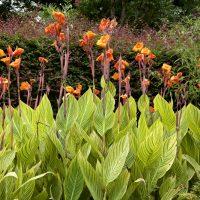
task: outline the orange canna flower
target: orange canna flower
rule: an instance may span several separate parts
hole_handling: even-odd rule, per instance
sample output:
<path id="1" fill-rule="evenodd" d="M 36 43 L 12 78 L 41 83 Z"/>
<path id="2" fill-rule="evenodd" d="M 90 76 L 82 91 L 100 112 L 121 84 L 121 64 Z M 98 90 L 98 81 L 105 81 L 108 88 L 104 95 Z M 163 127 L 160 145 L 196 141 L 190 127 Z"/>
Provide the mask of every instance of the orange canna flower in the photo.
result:
<path id="1" fill-rule="evenodd" d="M 85 35 L 86 38 L 87 36 L 88 40 L 93 40 L 95 38 L 96 34 L 94 32 L 90 31 L 88 31 Z"/>
<path id="2" fill-rule="evenodd" d="M 94 89 L 94 94 L 97 95 L 101 92 L 100 91 L 96 89 Z"/>
<path id="3" fill-rule="evenodd" d="M 110 22 L 110 20 L 108 19 L 103 18 L 100 23 L 99 28 L 100 33 L 101 32 L 107 29 L 108 29 Z"/>
<path id="4" fill-rule="evenodd" d="M 165 63 L 162 65 L 163 74 L 164 73 L 169 74 L 171 71 L 172 66 L 171 68 L 171 66 Z"/>
<path id="5" fill-rule="evenodd" d="M 149 56 L 150 59 L 152 59 L 156 58 L 156 55 L 152 53 L 150 53 Z"/>
<path id="6" fill-rule="evenodd" d="M 106 51 L 106 55 L 107 59 L 109 62 L 114 61 L 113 54 L 113 49 L 110 48 L 110 49 Z"/>
<path id="7" fill-rule="evenodd" d="M 125 68 L 129 66 L 129 63 L 127 61 L 123 60 L 121 60 L 121 72 L 124 73 Z M 120 60 L 118 60 L 116 64 L 115 63 L 114 68 L 116 68 L 118 70 L 120 64 Z"/>
<path id="8" fill-rule="evenodd" d="M 44 63 L 48 63 L 48 60 L 47 59 L 43 57 L 40 57 L 38 58 L 39 62 Z"/>
<path id="9" fill-rule="evenodd" d="M 14 61 L 15 62 L 10 63 L 10 66 L 16 69 L 17 71 L 20 67 L 21 62 L 21 58 L 19 58 Z"/>
<path id="10" fill-rule="evenodd" d="M 148 55 L 152 52 L 147 48 L 145 46 L 143 49 L 142 47 L 141 53 L 147 56 Z"/>
<path id="11" fill-rule="evenodd" d="M 65 20 L 65 16 L 62 12 L 58 12 L 54 11 L 52 15 L 58 23 L 62 24 L 60 25 L 64 24 Z"/>
<path id="12" fill-rule="evenodd" d="M 117 80 L 119 79 L 119 74 L 116 72 L 115 72 L 112 77 L 112 79 Z"/>
<path id="13" fill-rule="evenodd" d="M 144 43 L 142 42 L 137 42 L 132 49 L 132 50 L 136 52 L 141 51 L 144 46 Z"/>
<path id="14" fill-rule="evenodd" d="M 1 88 L 2 92 L 5 92 L 8 88 L 8 79 L 1 77 L 0 78 L 0 90 Z"/>
<path id="15" fill-rule="evenodd" d="M 96 61 L 98 62 L 102 62 L 103 61 L 104 55 L 102 52 L 101 55 L 97 57 Z"/>
<path id="16" fill-rule="evenodd" d="M 55 22 L 53 26 L 54 26 L 54 30 L 57 35 L 60 35 L 61 27 L 61 25 L 57 22 Z"/>
<path id="17" fill-rule="evenodd" d="M 50 24 L 46 27 L 45 28 L 45 33 L 50 34 L 53 32 L 53 24 L 52 23 Z"/>
<path id="18" fill-rule="evenodd" d="M 32 87 L 27 81 L 26 82 L 22 82 L 20 86 L 20 90 L 23 91 L 23 90 L 27 91 L 31 89 Z"/>
<path id="19" fill-rule="evenodd" d="M 177 75 L 178 78 L 181 78 L 182 76 L 182 72 L 178 72 Z"/>
<path id="20" fill-rule="evenodd" d="M 179 82 L 179 78 L 176 76 L 172 76 L 170 79 L 170 81 L 173 83 L 171 84 L 178 83 Z"/>
<path id="21" fill-rule="evenodd" d="M 171 80 L 168 80 L 167 83 L 167 87 L 170 88 L 171 88 L 173 84 Z"/>
<path id="22" fill-rule="evenodd" d="M 101 36 L 101 37 L 97 42 L 96 44 L 102 48 L 104 48 L 105 49 L 110 39 L 110 35 L 103 35 L 105 36 Z"/>
<path id="23" fill-rule="evenodd" d="M 143 61 L 144 59 L 144 54 L 138 53 L 137 54 L 135 58 L 136 61 L 139 62 Z"/>
<path id="24" fill-rule="evenodd" d="M 65 38 L 65 34 L 64 33 L 60 33 L 58 37 L 59 40 L 64 40 Z"/>
<path id="25" fill-rule="evenodd" d="M 154 107 L 152 106 L 150 106 L 149 109 L 150 113 L 154 113 L 155 111 Z"/>
<path id="26" fill-rule="evenodd" d="M 12 55 L 13 57 L 16 56 L 20 56 L 24 51 L 24 49 L 20 48 L 17 47 L 13 53 Z"/>
<path id="27" fill-rule="evenodd" d="M 6 58 L 2 58 L 1 61 L 3 62 L 8 66 L 10 63 L 10 57 L 4 57 Z"/>
<path id="28" fill-rule="evenodd" d="M 65 89 L 68 93 L 73 94 L 74 90 L 74 88 L 70 86 L 67 86 Z"/>
<path id="29" fill-rule="evenodd" d="M 2 57 L 6 56 L 5 52 L 1 49 L 0 50 L 0 57 Z"/>
<path id="30" fill-rule="evenodd" d="M 114 61 L 113 54 L 113 49 L 110 49 L 106 51 L 106 55 L 107 61 L 112 62 L 110 61 Z M 104 53 L 101 53 L 101 55 L 97 57 L 96 61 L 98 62 L 102 62 L 104 58 Z"/>
<path id="31" fill-rule="evenodd" d="M 13 54 L 13 50 L 12 49 L 9 45 L 7 48 L 7 51 L 10 56 L 11 55 Z"/>
<path id="32" fill-rule="evenodd" d="M 74 94 L 78 96 L 82 95 L 81 94 L 82 86 L 80 83 L 76 88 L 77 89 L 73 91 L 73 95 Z"/>

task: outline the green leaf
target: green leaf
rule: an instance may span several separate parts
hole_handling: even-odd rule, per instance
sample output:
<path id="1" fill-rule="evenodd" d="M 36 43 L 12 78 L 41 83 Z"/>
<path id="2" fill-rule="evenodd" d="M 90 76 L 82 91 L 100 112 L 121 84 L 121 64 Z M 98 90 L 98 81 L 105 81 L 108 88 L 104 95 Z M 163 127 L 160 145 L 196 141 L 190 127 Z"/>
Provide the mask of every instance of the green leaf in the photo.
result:
<path id="1" fill-rule="evenodd" d="M 61 182 L 59 174 L 55 175 L 53 178 L 52 176 L 51 182 L 52 180 L 52 184 L 50 188 L 50 193 L 53 198 L 53 199 L 58 200 L 60 200 L 62 195 L 62 182 Z"/>
<path id="2" fill-rule="evenodd" d="M 151 127 L 148 132 L 143 142 L 141 143 L 138 154 L 138 158 L 142 161 L 145 166 L 149 166 L 150 165 L 161 157 L 163 145 L 163 128 L 162 124 L 158 119 Z"/>
<path id="3" fill-rule="evenodd" d="M 40 192 L 37 196 L 33 197 L 33 199 L 31 200 L 44 200 L 48 199 L 48 194 L 46 190 L 46 188 L 43 188 L 42 192 Z"/>
<path id="4" fill-rule="evenodd" d="M 80 152 L 78 155 L 78 162 L 82 173 L 86 184 L 94 200 L 102 200 L 103 198 L 102 181 L 100 177 L 98 177 L 95 171 L 88 161 L 85 158 Z"/>
<path id="5" fill-rule="evenodd" d="M 163 98 L 158 94 L 154 99 L 154 107 L 156 111 L 158 111 L 161 117 L 162 122 L 166 130 L 167 129 L 171 135 L 172 134 L 176 131 L 176 118 L 172 108 L 170 104 Z"/>
<path id="6" fill-rule="evenodd" d="M 138 103 L 138 108 L 141 113 L 147 111 L 145 110 L 149 109 L 149 99 L 147 95 L 145 94 L 144 96 L 144 94 L 139 98 Z"/>
<path id="7" fill-rule="evenodd" d="M 28 140 L 19 150 L 18 154 L 20 159 L 20 162 L 24 165 L 26 165 L 30 163 L 34 160 L 36 154 L 34 153 L 37 151 L 38 145 L 38 138 L 35 136 L 34 136 Z"/>
<path id="8" fill-rule="evenodd" d="M 92 89 L 88 89 L 88 91 L 83 94 L 78 101 L 79 109 L 79 114 L 77 120 L 77 121 L 83 128 L 84 129 L 90 125 L 92 115 L 94 111 L 95 106 L 93 102 L 93 94 L 91 90 Z"/>
<path id="9" fill-rule="evenodd" d="M 160 187 L 159 191 L 159 195 L 161 198 L 170 190 L 174 189 L 176 185 L 176 178 L 171 176 L 170 177 L 166 177 L 168 178 L 164 180 Z"/>
<path id="10" fill-rule="evenodd" d="M 189 128 L 192 132 L 194 137 L 199 140 L 200 140 L 200 110 L 198 108 L 191 104 L 190 103 L 187 107 L 187 117 Z"/>
<path id="11" fill-rule="evenodd" d="M 60 130 L 64 132 L 64 134 L 71 128 L 72 128 L 78 116 L 78 109 L 79 109 L 77 100 L 75 98 L 73 95 L 69 95 L 66 100 L 66 119 L 64 116 L 64 102 L 61 106 L 58 111 L 56 118 L 56 124 L 57 130 Z"/>
<path id="12" fill-rule="evenodd" d="M 118 178 L 113 182 L 108 185 L 108 196 L 109 196 L 108 200 L 121 200 L 125 193 L 127 189 L 128 183 L 130 177 L 130 173 L 126 170 L 125 170 L 123 171 L 122 171 Z"/>
<path id="13" fill-rule="evenodd" d="M 8 168 L 12 163 L 15 157 L 15 151 L 13 150 L 9 150 L 3 149 L 0 153 L 0 172 L 5 171 L 8 169 Z"/>
<path id="14" fill-rule="evenodd" d="M 71 163 L 68 170 L 66 178 L 64 182 L 64 186 L 65 198 L 67 200 L 78 200 L 83 189 L 84 180 L 82 175 L 76 158 L 71 162 Z"/>
<path id="15" fill-rule="evenodd" d="M 119 140 L 119 141 L 113 144 L 112 145 L 109 149 L 108 154 L 103 165 L 103 175 L 105 182 L 106 185 L 111 182 L 115 180 L 119 175 L 121 172 L 126 160 L 129 150 L 129 146 L 128 135 Z"/>
<path id="16" fill-rule="evenodd" d="M 200 181 L 200 166 L 196 161 L 195 159 L 188 155 L 183 154 L 182 157 L 182 158 L 188 162 L 194 169 L 197 175 L 197 176 L 199 179 Z"/>
<path id="17" fill-rule="evenodd" d="M 101 136 L 105 135 L 106 132 L 113 127 L 115 119 L 115 116 L 113 112 L 115 103 L 114 99 L 110 93 L 111 92 L 107 92 L 106 96 L 105 97 L 105 103 L 103 99 L 101 101 L 97 106 L 97 108 L 94 114 L 94 119 L 93 117 L 94 123 L 94 125 L 97 131 Z"/>
<path id="18" fill-rule="evenodd" d="M 151 171 L 152 175 L 151 176 L 151 180 L 150 178 L 149 183 L 153 188 L 157 182 L 157 180 L 164 176 L 166 172 L 170 169 L 173 163 L 176 156 L 176 148 L 177 143 L 176 136 L 175 134 L 165 140 L 161 158 L 160 158 L 158 163 L 155 166 L 155 170 Z"/>

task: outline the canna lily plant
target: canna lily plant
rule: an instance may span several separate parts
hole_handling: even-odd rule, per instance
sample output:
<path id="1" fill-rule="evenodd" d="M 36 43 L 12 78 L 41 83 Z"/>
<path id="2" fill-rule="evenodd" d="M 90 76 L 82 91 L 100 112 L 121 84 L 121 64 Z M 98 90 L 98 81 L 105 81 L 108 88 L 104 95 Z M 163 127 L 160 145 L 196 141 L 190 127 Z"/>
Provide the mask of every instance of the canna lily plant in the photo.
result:
<path id="1" fill-rule="evenodd" d="M 200 179 L 199 171 L 200 167 L 200 150 L 199 146 L 200 136 L 200 110 L 192 104 L 186 105 L 186 87 L 181 87 L 182 73 L 171 76 L 171 66 L 163 64 L 162 68 L 163 74 L 164 90 L 153 99 L 154 107 L 150 106 L 150 100 L 147 95 L 147 90 L 150 83 L 149 78 L 149 69 L 152 65 L 155 55 L 141 43 L 137 43 L 132 50 L 137 52 L 136 59 L 140 73 L 142 95 L 137 102 L 131 95 L 130 84 L 131 74 L 125 71 L 131 65 L 120 57 L 116 62 L 113 56 L 113 49 L 110 48 L 111 34 L 117 24 L 115 20 L 103 19 L 100 24 L 99 31 L 103 33 L 97 44 L 103 51 L 96 61 L 101 63 L 103 75 L 101 82 L 102 89 L 100 98 L 96 95 L 100 92 L 95 89 L 94 82 L 92 88 L 83 93 L 81 83 L 75 88 L 64 84 L 67 75 L 69 51 L 64 49 L 68 43 L 68 32 L 61 34 L 66 20 L 65 16 L 59 12 L 54 12 L 55 23 L 49 25 L 45 28 L 45 32 L 51 35 L 56 39 L 54 45 L 60 56 L 61 68 L 63 74 L 61 83 L 59 109 L 54 118 L 53 110 L 47 95 L 43 93 L 44 83 L 44 69 L 48 60 L 43 57 L 39 58 L 41 68 L 38 95 L 38 101 L 35 108 L 31 108 L 30 102 L 33 80 L 20 83 L 19 90 L 27 92 L 27 104 L 20 101 L 20 110 L 4 103 L 0 111 L 1 122 L 0 127 L 0 199 L 19 199 L 34 200 L 38 199 L 73 200 L 83 199 L 106 200 L 158 199 L 162 200 L 196 198 L 194 194 L 189 193 L 189 184 L 192 179 Z M 93 45 L 95 33 L 87 32 L 80 42 L 91 62 L 92 76 L 94 80 L 94 61 L 91 49 Z M 9 46 L 8 55 L 0 49 L 1 60 L 9 67 L 20 67 L 19 57 L 14 61 L 12 57 L 21 55 L 22 50 L 18 48 L 15 54 Z M 173 111 L 173 102 L 168 103 L 164 98 L 165 90 L 169 89 L 169 80 L 177 89 L 178 99 L 177 110 Z M 9 78 L 0 77 L 0 97 L 5 100 L 5 95 L 9 90 L 10 82 Z M 110 63 L 115 62 L 114 67 L 117 71 L 111 78 L 118 80 L 119 88 L 119 99 L 116 101 L 116 88 L 110 80 Z M 12 141 L 9 137 L 12 129 Z"/>

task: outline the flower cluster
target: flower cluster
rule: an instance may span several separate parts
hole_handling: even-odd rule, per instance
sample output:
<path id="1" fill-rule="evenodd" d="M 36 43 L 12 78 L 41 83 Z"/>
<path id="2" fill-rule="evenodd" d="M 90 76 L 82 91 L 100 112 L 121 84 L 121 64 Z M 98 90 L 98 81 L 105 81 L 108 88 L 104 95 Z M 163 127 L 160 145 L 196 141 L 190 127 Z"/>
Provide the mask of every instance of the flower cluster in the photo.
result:
<path id="1" fill-rule="evenodd" d="M 71 93 L 69 94 L 78 95 L 76 96 L 80 97 L 82 89 L 82 85 L 79 84 L 76 88 L 75 90 L 72 86 L 68 86 L 65 88 L 66 92 Z"/>
<path id="2" fill-rule="evenodd" d="M 1 61 L 5 63 L 8 67 L 12 67 L 17 70 L 19 70 L 21 62 L 21 58 L 19 56 L 21 56 L 22 53 L 24 53 L 24 49 L 20 48 L 17 47 L 14 51 L 12 49 L 9 45 L 7 48 L 7 55 L 1 48 L 0 51 L 0 57 L 4 57 L 5 58 L 1 58 Z M 13 57 L 18 57 L 20 58 L 17 58 L 13 61 L 12 62 Z"/>
<path id="3" fill-rule="evenodd" d="M 178 72 L 177 75 L 173 76 L 175 75 L 171 76 L 171 68 L 173 67 L 167 64 L 165 62 L 162 66 L 162 71 L 163 75 L 164 83 L 168 88 L 170 88 L 174 85 L 178 83 L 179 83 L 180 79 L 182 76 L 182 72 Z"/>
<path id="4" fill-rule="evenodd" d="M 113 20 L 103 18 L 100 23 L 99 27 L 99 31 L 102 32 L 106 32 L 107 33 L 113 31 L 113 29 L 117 26 L 118 22 L 117 24 L 116 19 L 111 19 Z"/>
<path id="5" fill-rule="evenodd" d="M 30 85 L 27 81 L 25 82 L 21 82 L 20 89 L 21 91 L 25 90 L 23 91 L 27 91 L 31 89 L 32 88 L 31 83 Z"/>
<path id="6" fill-rule="evenodd" d="M 52 15 L 54 17 L 55 21 L 54 23 L 50 23 L 45 29 L 45 33 L 50 35 L 54 35 L 52 36 L 56 37 L 56 41 L 52 44 L 54 45 L 56 45 L 57 41 L 61 41 L 65 39 L 66 37 L 64 33 L 62 32 L 61 32 L 64 25 L 66 21 L 65 16 L 62 12 L 58 12 L 54 11 Z"/>

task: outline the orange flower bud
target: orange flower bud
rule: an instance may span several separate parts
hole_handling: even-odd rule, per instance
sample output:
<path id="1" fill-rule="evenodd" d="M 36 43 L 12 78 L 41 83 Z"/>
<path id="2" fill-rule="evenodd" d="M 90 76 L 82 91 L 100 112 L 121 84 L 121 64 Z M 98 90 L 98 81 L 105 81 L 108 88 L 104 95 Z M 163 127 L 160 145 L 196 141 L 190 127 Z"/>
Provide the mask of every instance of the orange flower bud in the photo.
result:
<path id="1" fill-rule="evenodd" d="M 102 62 L 103 60 L 104 54 L 102 53 L 101 55 L 97 57 L 96 61 L 98 62 Z"/>
<path id="2" fill-rule="evenodd" d="M 58 38 L 60 39 L 58 40 L 64 40 L 65 38 L 65 34 L 64 33 L 60 33 Z"/>
<path id="3" fill-rule="evenodd" d="M 8 66 L 10 63 L 10 57 L 4 57 L 6 58 L 2 58 L 1 61 L 3 62 Z"/>
<path id="4" fill-rule="evenodd" d="M 9 45 L 7 48 L 7 51 L 10 56 L 11 55 L 13 54 L 13 50 L 12 49 Z"/>
<path id="5" fill-rule="evenodd" d="M 181 78 L 182 76 L 182 72 L 178 72 L 177 75 L 178 78 Z"/>
<path id="6" fill-rule="evenodd" d="M 8 79 L 1 77 L 0 78 L 0 88 L 4 94 L 5 90 L 6 92 L 8 88 Z"/>
<path id="7" fill-rule="evenodd" d="M 67 86 L 65 89 L 68 93 L 73 94 L 74 90 L 74 88 L 70 86 Z"/>
<path id="8" fill-rule="evenodd" d="M 0 57 L 2 57 L 6 56 L 5 52 L 1 49 L 0 50 Z"/>
<path id="9" fill-rule="evenodd" d="M 197 88 L 200 88 L 200 83 L 198 83 L 197 86 Z"/>
<path id="10" fill-rule="evenodd" d="M 144 46 L 144 43 L 142 42 L 137 42 L 132 49 L 132 50 L 136 52 L 141 51 Z"/>
<path id="11" fill-rule="evenodd" d="M 150 112 L 153 113 L 155 112 L 155 110 L 153 106 L 150 106 L 149 109 Z"/>
<path id="12" fill-rule="evenodd" d="M 21 58 L 19 58 L 14 61 L 15 62 L 10 63 L 10 66 L 16 69 L 17 71 L 20 67 L 21 62 Z"/>
<path id="13" fill-rule="evenodd" d="M 23 91 L 21 90 L 26 90 L 27 91 L 31 89 L 33 87 L 27 82 L 22 82 L 20 86 L 20 90 Z"/>
<path id="14" fill-rule="evenodd" d="M 48 63 L 48 60 L 47 59 L 43 57 L 40 57 L 38 58 L 39 62 L 44 63 Z"/>
<path id="15" fill-rule="evenodd" d="M 116 72 L 115 72 L 112 77 L 112 79 L 117 80 L 119 79 L 119 74 Z"/>
<path id="16" fill-rule="evenodd" d="M 152 53 L 150 53 L 149 58 L 152 59 L 156 58 L 156 55 Z"/>
<path id="17" fill-rule="evenodd" d="M 100 91 L 96 89 L 94 89 L 94 94 L 97 95 L 101 92 Z"/>
<path id="18" fill-rule="evenodd" d="M 179 81 L 179 80 L 178 76 L 172 76 L 170 79 L 172 83 L 178 83 Z"/>
<path id="19" fill-rule="evenodd" d="M 109 62 L 114 61 L 113 54 L 113 49 L 110 49 L 106 51 L 106 55 L 107 59 Z"/>
<path id="20" fill-rule="evenodd" d="M 12 55 L 13 57 L 16 56 L 20 56 L 24 51 L 24 49 L 20 48 L 16 48 Z"/>

